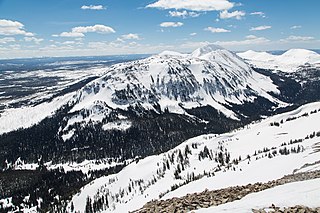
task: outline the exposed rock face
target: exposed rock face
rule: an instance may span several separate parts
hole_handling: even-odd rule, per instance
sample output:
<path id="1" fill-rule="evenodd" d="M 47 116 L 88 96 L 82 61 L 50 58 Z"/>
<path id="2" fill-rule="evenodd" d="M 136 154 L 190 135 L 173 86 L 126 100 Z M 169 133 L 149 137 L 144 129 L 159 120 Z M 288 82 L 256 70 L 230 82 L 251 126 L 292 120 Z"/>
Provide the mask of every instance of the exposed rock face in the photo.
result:
<path id="1" fill-rule="evenodd" d="M 200 193 L 189 194 L 183 197 L 179 198 L 174 198 L 166 200 L 157 200 L 146 203 L 142 208 L 132 212 L 134 213 L 138 213 L 157 212 L 161 213 L 170 212 L 187 212 L 198 209 L 203 208 L 207 208 L 211 206 L 217 206 L 225 203 L 234 201 L 239 200 L 250 193 L 259 192 L 276 186 L 281 185 L 288 183 L 320 178 L 320 171 L 310 172 L 300 173 L 284 176 L 283 178 L 267 182 L 268 183 L 260 183 L 250 184 L 243 186 L 228 187 L 228 188 L 210 191 L 206 190 Z M 320 212 L 319 209 L 311 209 L 306 207 L 296 206 L 297 207 L 292 207 L 281 210 L 277 208 L 274 208 L 275 212 Z M 267 212 L 263 209 L 259 210 L 254 210 L 252 211 L 260 213 Z"/>

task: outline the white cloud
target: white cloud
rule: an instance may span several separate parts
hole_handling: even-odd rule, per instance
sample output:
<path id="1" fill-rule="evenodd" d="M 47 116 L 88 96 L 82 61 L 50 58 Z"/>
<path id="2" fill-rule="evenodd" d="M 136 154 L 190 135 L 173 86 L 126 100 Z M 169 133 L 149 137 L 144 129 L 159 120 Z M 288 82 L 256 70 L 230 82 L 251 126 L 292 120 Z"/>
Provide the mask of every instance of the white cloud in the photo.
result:
<path id="1" fill-rule="evenodd" d="M 136 46 L 140 46 L 141 45 L 136 42 L 130 42 L 128 45 L 132 47 Z"/>
<path id="2" fill-rule="evenodd" d="M 82 33 L 76 32 L 62 32 L 61 34 L 57 35 L 53 35 L 53 37 L 60 37 L 58 36 L 63 37 L 82 37 L 86 36 Z"/>
<path id="3" fill-rule="evenodd" d="M 51 56 L 84 56 L 120 54 L 144 54 L 148 53 L 153 54 L 161 52 L 165 50 L 177 50 L 177 46 L 180 46 L 176 44 L 173 45 L 161 43 L 157 44 L 140 44 L 135 42 L 125 43 L 120 43 L 116 41 L 111 42 L 103 41 L 99 42 L 90 42 L 86 45 L 81 46 L 75 45 L 68 45 L 64 44 L 63 46 L 59 45 L 52 44 L 39 48 L 29 49 L 25 48 L 21 49 L 8 49 L 9 47 L 4 48 L 0 47 L 0 58 L 17 58 Z"/>
<path id="4" fill-rule="evenodd" d="M 82 33 L 95 32 L 105 34 L 111 33 L 115 33 L 115 30 L 112 28 L 108 26 L 102 25 L 96 25 L 92 26 L 88 26 L 82 27 L 83 26 L 73 28 L 72 31 L 73 32 Z"/>
<path id="5" fill-rule="evenodd" d="M 107 8 L 101 5 L 84 5 L 80 8 L 84 10 L 104 10 Z"/>
<path id="6" fill-rule="evenodd" d="M 30 32 L 26 32 L 24 29 L 24 25 L 21 23 L 17 21 L 8 20 L 2 19 L 0 19 L 0 35 L 20 35 L 29 36 L 33 36 L 34 34 Z"/>
<path id="7" fill-rule="evenodd" d="M 253 27 L 249 30 L 252 31 L 259 31 L 266 30 L 272 28 L 271 26 L 264 25 L 262 26 Z"/>
<path id="8" fill-rule="evenodd" d="M 12 44 L 14 45 L 9 45 L 10 48 L 14 50 L 20 50 L 21 48 L 22 47 L 18 44 Z"/>
<path id="9" fill-rule="evenodd" d="M 0 21 L 0 27 L 10 27 L 23 28 L 24 26 L 23 24 L 17 21 L 14 21 L 2 19 Z"/>
<path id="10" fill-rule="evenodd" d="M 284 43 L 291 42 L 307 42 L 314 41 L 315 39 L 314 37 L 308 36 L 292 36 L 294 35 L 290 36 L 284 39 L 280 39 L 280 42 Z"/>
<path id="11" fill-rule="evenodd" d="M 116 41 L 122 43 L 126 42 L 122 39 L 120 38 L 119 38 L 117 38 Z"/>
<path id="12" fill-rule="evenodd" d="M 252 15 L 256 15 L 261 17 L 264 18 L 266 17 L 264 12 L 258 11 L 257 12 L 253 12 L 249 14 Z"/>
<path id="13" fill-rule="evenodd" d="M 171 45 L 163 44 L 152 45 L 146 44 L 140 44 L 136 42 L 124 43 L 120 43 L 116 41 L 110 42 L 101 41 L 97 42 L 90 42 L 88 43 L 88 47 L 90 52 L 94 51 L 99 54 L 103 55 L 107 53 L 120 54 L 126 53 L 126 54 L 147 53 L 155 53 L 160 52 L 166 50 L 173 50 L 177 47 Z"/>
<path id="14" fill-rule="evenodd" d="M 179 45 L 179 49 L 190 51 L 192 51 L 200 47 L 210 44 L 209 42 L 205 41 L 200 42 L 196 42 L 188 41 L 190 42 L 186 42 Z"/>
<path id="15" fill-rule="evenodd" d="M 292 29 L 298 29 L 303 27 L 299 25 L 295 25 L 289 28 Z"/>
<path id="16" fill-rule="evenodd" d="M 159 25 L 162 27 L 179 27 L 183 26 L 183 23 L 179 22 L 164 22 Z"/>
<path id="17" fill-rule="evenodd" d="M 260 44 L 258 45 L 265 44 L 266 44 L 270 42 L 270 40 L 264 37 L 259 37 L 252 35 L 250 35 L 245 37 L 247 39 L 243 40 L 225 41 L 219 41 L 215 42 L 215 44 L 227 47 L 242 46 L 255 45 Z"/>
<path id="18" fill-rule="evenodd" d="M 3 37 L 5 38 L 0 38 L 0 44 L 6 44 L 11 42 L 15 42 L 15 38 L 11 37 Z"/>
<path id="19" fill-rule="evenodd" d="M 194 17 L 192 18 L 200 16 L 200 13 L 192 12 L 194 11 L 189 12 L 185 10 L 183 11 L 169 11 L 169 15 L 172 17 L 182 17 L 180 18 Z"/>
<path id="20" fill-rule="evenodd" d="M 84 26 L 76 27 L 72 28 L 72 31 L 70 32 L 62 32 L 61 34 L 57 35 L 51 35 L 54 37 L 84 37 L 85 35 L 85 33 L 92 32 L 100 33 L 102 34 L 115 33 L 115 30 L 112 28 L 108 26 L 102 25 L 96 25 L 92 26 L 88 26 L 82 27 Z"/>
<path id="21" fill-rule="evenodd" d="M 254 35 L 249 35 L 244 38 L 249 39 L 256 39 L 258 37 Z"/>
<path id="22" fill-rule="evenodd" d="M 235 19 L 239 20 L 244 16 L 245 16 L 246 13 L 243 11 L 234 11 L 229 13 L 227 10 L 223 10 L 225 11 L 220 12 L 220 18 L 223 19 L 235 18 Z"/>
<path id="23" fill-rule="evenodd" d="M 140 40 L 141 39 L 138 34 L 128 33 L 130 34 L 123 35 L 122 34 L 121 39 L 128 40 Z"/>
<path id="24" fill-rule="evenodd" d="M 40 38 L 30 37 L 24 37 L 24 40 L 27 42 L 36 42 L 34 43 L 38 44 L 44 40 L 45 39 Z"/>
<path id="25" fill-rule="evenodd" d="M 196 36 L 198 34 L 194 32 L 195 33 L 190 33 L 190 36 Z"/>
<path id="26" fill-rule="evenodd" d="M 230 2 L 228 1 L 230 0 L 158 0 L 157 2 L 150 4 L 145 7 L 149 8 L 168 9 L 177 9 L 175 10 L 183 9 L 195 11 L 215 11 L 226 10 L 231 9 L 234 5 L 234 3 Z"/>
<path id="27" fill-rule="evenodd" d="M 209 31 L 213 33 L 221 33 L 232 32 L 229 30 L 221 28 L 208 27 L 203 30 L 208 31 Z"/>
<path id="28" fill-rule="evenodd" d="M 74 41 L 65 41 L 61 44 L 65 45 L 69 45 L 76 44 L 76 42 Z"/>

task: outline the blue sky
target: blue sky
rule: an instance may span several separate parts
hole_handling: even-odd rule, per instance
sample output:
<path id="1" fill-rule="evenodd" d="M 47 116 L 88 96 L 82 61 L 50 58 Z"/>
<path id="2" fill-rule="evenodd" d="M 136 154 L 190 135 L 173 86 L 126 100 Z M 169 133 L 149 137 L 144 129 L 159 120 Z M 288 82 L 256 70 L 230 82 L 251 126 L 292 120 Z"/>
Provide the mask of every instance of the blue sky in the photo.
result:
<path id="1" fill-rule="evenodd" d="M 182 52 L 189 52 L 208 43 L 214 43 L 235 51 L 244 51 L 250 49 L 261 51 L 297 48 L 320 49 L 319 23 L 320 17 L 318 10 L 320 6 L 320 1 L 316 0 L 216 0 L 93 0 L 89 1 L 79 0 L 0 0 L 0 58 L 52 56 L 101 55 L 142 53 L 156 53 L 166 50 L 174 50 Z"/>

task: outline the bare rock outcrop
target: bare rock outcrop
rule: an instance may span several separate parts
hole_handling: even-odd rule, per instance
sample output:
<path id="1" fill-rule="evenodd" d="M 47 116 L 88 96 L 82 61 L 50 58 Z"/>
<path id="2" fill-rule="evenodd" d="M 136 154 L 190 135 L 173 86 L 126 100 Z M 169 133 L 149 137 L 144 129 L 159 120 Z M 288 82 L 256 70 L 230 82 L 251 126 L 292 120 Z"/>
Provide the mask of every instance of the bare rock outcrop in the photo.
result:
<path id="1" fill-rule="evenodd" d="M 276 180 L 270 181 L 266 183 L 260 183 L 250 184 L 243 186 L 236 186 L 212 191 L 206 190 L 200 193 L 189 194 L 185 196 L 179 198 L 175 198 L 164 200 L 154 200 L 147 203 L 140 209 L 134 211 L 131 213 L 146 213 L 151 212 L 160 213 L 173 212 L 178 213 L 187 212 L 198 209 L 203 208 L 207 208 L 212 206 L 216 206 L 233 201 L 238 200 L 251 193 L 258 192 L 281 185 L 288 183 L 320 178 L 320 171 L 316 171 L 312 172 L 307 172 L 288 175 Z M 320 213 L 319 208 L 313 209 L 306 207 L 301 211 L 301 206 L 296 206 L 281 210 L 275 207 L 273 210 L 275 212 L 304 212 L 308 213 L 311 212 L 315 212 Z M 258 210 L 253 210 L 254 212 L 261 213 L 267 211 L 263 209 Z"/>

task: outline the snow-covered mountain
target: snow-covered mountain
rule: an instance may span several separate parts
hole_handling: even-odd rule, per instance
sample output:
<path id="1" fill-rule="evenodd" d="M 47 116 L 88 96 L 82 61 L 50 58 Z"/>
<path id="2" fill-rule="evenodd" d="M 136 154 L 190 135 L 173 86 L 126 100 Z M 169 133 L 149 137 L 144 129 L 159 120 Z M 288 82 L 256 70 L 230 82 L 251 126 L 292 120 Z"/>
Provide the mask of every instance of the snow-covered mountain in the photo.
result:
<path id="1" fill-rule="evenodd" d="M 166 110 L 171 113 L 186 114 L 185 108 L 194 108 L 209 105 L 221 112 L 232 119 L 237 119 L 238 115 L 227 107 L 230 103 L 235 104 L 242 104 L 245 102 L 253 102 L 256 97 L 263 97 L 274 103 L 282 103 L 270 95 L 269 92 L 278 93 L 280 92 L 270 79 L 252 70 L 248 64 L 235 54 L 218 46 L 213 45 L 209 45 L 198 49 L 190 54 L 183 54 L 166 51 L 160 54 L 141 60 L 114 65 L 109 68 L 104 76 L 87 85 L 77 93 L 76 97 L 72 101 L 73 106 L 72 112 L 84 110 L 92 113 L 85 119 L 90 120 L 101 121 L 104 117 L 103 115 L 109 114 L 113 109 L 121 109 L 126 110 L 130 107 L 135 106 L 139 106 L 146 110 L 154 110 L 159 113 Z M 70 124 L 79 119 L 79 115 L 75 115 L 69 121 Z M 127 119 L 123 117 L 116 122 L 122 123 Z M 130 125 L 130 122 L 126 122 L 126 126 Z M 111 128 L 108 123 L 106 128 Z M 99 107 L 99 111 L 95 110 Z"/>
<path id="2" fill-rule="evenodd" d="M 238 53 L 239 56 L 247 60 L 249 63 L 258 68 L 268 69 L 275 70 L 279 70 L 285 72 L 294 72 L 305 66 L 310 66 L 320 67 L 320 55 L 316 52 L 304 49 L 291 49 L 280 55 L 273 55 L 269 53 L 265 52 L 258 52 L 250 50 L 242 53 Z"/>
<path id="3" fill-rule="evenodd" d="M 80 193 L 74 196 L 72 202 L 76 210 L 83 211 L 88 203 L 88 199 L 93 206 L 100 202 L 100 207 L 103 212 L 125 212 L 137 209 L 149 201 L 156 199 L 168 199 L 206 190 L 222 189 L 227 187 L 259 182 L 265 183 L 293 173 L 318 170 L 320 166 L 319 160 L 320 156 L 319 144 L 320 130 L 317 124 L 320 118 L 320 102 L 305 105 L 295 110 L 256 122 L 234 131 L 219 135 L 215 134 L 203 135 L 186 141 L 177 147 L 163 154 L 151 156 L 136 162 L 132 163 L 116 174 L 99 178 L 82 188 Z M 306 185 L 313 190 L 318 188 L 316 184 Z M 316 201 L 317 197 L 309 197 L 308 201 Z M 298 198 L 289 198 L 297 201 Z"/>
<path id="4" fill-rule="evenodd" d="M 224 188 L 231 186 L 274 180 L 291 173 L 317 170 L 319 166 L 319 143 L 320 131 L 317 125 L 320 113 L 320 102 L 308 104 L 296 109 L 303 104 L 319 100 L 319 71 L 296 72 L 291 74 L 252 68 L 245 60 L 230 51 L 214 45 L 208 45 L 188 54 L 166 51 L 145 59 L 117 64 L 98 70 L 103 74 L 78 89 L 71 90 L 47 102 L 16 109 L 5 109 L 0 118 L 0 169 L 8 171 L 9 176 L 4 178 L 7 189 L 0 199 L 0 206 L 13 209 L 24 208 L 50 208 L 53 212 L 78 210 L 83 211 L 86 206 L 96 211 L 115 212 L 125 212 L 142 207 L 145 203 L 154 199 L 170 199 L 191 193 Z M 27 184 L 10 186 L 11 174 L 18 182 Z M 266 53 L 260 53 L 260 60 L 274 57 Z M 40 186 L 43 193 L 35 193 L 33 186 Z M 65 211 L 66 201 L 72 193 L 73 197 Z M 291 57 L 296 54 L 288 52 L 282 58 Z M 294 110 L 283 114 L 274 115 L 289 110 Z M 17 204 L 15 195 L 20 199 Z M 81 188 L 80 192 L 74 195 Z"/>
<path id="5" fill-rule="evenodd" d="M 145 59 L 117 64 L 107 68 L 101 68 L 98 73 L 105 73 L 103 76 L 91 82 L 78 91 L 76 95 L 69 99 L 63 99 L 64 103 L 59 100 L 59 105 L 68 103 L 73 108 L 69 111 L 74 115 L 68 121 L 69 126 L 77 121 L 102 121 L 114 109 L 121 109 L 126 110 L 131 107 L 139 106 L 146 110 L 165 111 L 181 114 L 188 114 L 185 109 L 187 109 L 209 105 L 225 115 L 233 119 L 238 119 L 239 115 L 230 109 L 229 104 L 242 104 L 246 102 L 252 102 L 258 97 L 262 97 L 277 105 L 282 102 L 270 95 L 270 91 L 276 94 L 280 92 L 270 78 L 253 71 L 247 63 L 235 54 L 221 47 L 213 45 L 208 45 L 194 51 L 190 54 L 185 54 L 169 51 L 164 52 Z M 36 120 L 29 119 L 27 123 L 23 121 L 23 116 L 32 111 L 34 107 L 24 107 L 26 108 L 5 111 L 0 121 L 0 133 L 8 132 L 12 130 L 29 126 L 40 121 L 52 113 L 42 110 Z M 86 110 L 86 118 L 78 114 Z M 117 127 L 118 125 L 108 124 L 106 128 Z M 72 136 L 69 132 L 64 140 Z M 38 105 L 34 108 L 45 108 Z M 12 125 L 7 125 L 9 119 Z M 120 116 L 122 121 L 126 117 Z M 55 101 L 62 99 L 58 97 Z"/>

